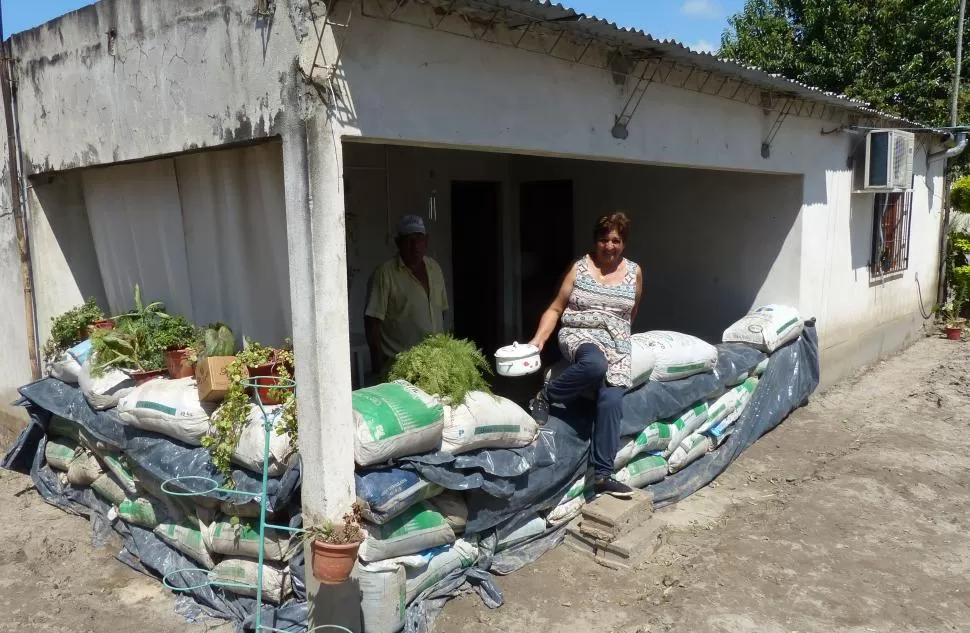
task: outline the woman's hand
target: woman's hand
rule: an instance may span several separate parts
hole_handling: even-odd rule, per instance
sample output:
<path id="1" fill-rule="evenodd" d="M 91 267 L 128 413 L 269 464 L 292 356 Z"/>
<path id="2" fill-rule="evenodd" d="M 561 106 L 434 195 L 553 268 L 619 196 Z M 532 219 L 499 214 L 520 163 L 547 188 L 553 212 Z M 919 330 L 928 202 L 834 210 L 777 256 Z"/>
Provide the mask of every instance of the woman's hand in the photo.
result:
<path id="1" fill-rule="evenodd" d="M 535 337 L 527 343 L 536 347 L 541 352 L 544 346 L 545 341 L 541 340 L 537 337 Z"/>

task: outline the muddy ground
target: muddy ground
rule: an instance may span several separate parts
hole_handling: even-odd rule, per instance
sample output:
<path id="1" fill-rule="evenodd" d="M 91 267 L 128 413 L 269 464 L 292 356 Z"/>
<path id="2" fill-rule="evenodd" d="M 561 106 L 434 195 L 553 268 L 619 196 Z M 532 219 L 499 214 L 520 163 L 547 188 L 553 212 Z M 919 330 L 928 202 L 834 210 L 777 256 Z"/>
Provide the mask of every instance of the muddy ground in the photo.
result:
<path id="1" fill-rule="evenodd" d="M 749 450 L 711 486 L 661 513 L 668 521 L 646 562 L 629 572 L 613 572 L 561 546 L 518 573 L 498 580 L 507 600 L 503 609 L 487 610 L 475 596 L 450 602 L 436 626 L 437 632 L 504 633 L 579 631 L 614 633 L 661 632 L 777 632 L 964 631 L 970 619 L 970 549 L 966 537 L 970 523 L 970 345 L 929 338 L 820 396 Z M 88 523 L 45 504 L 31 489 L 27 478 L 0 470 L 0 632 L 39 633 L 122 631 L 157 633 L 212 630 L 214 623 L 191 626 L 173 612 L 173 598 L 156 583 L 112 559 L 116 547 L 92 550 Z"/>

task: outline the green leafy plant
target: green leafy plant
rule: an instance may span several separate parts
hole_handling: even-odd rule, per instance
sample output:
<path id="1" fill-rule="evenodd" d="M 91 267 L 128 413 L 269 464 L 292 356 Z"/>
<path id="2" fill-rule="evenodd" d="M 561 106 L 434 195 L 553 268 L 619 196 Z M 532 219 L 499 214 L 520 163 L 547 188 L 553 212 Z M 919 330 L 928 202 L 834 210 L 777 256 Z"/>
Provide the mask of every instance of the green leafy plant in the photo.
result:
<path id="1" fill-rule="evenodd" d="M 200 331 L 199 336 L 194 345 L 192 354 L 189 359 L 192 362 L 197 362 L 200 358 L 224 356 L 231 356 L 235 354 L 236 348 L 235 336 L 230 328 L 222 323 L 212 323 Z"/>
<path id="2" fill-rule="evenodd" d="M 970 176 L 963 176 L 955 181 L 952 186 L 950 192 L 950 203 L 953 209 L 960 213 L 970 213 Z"/>
<path id="3" fill-rule="evenodd" d="M 266 387 L 269 394 L 282 402 L 276 429 L 278 435 L 288 434 L 294 443 L 298 441 L 298 423 L 296 417 L 296 397 L 293 389 L 286 386 L 292 378 L 292 371 L 295 361 L 292 349 L 269 347 L 247 339 L 246 346 L 225 369 L 229 384 L 228 391 L 217 413 L 212 417 L 209 433 L 201 439 L 202 445 L 210 451 L 213 465 L 226 476 L 227 485 L 231 485 L 231 459 L 248 420 L 252 402 L 249 392 L 250 373 L 248 368 L 272 364 L 274 375 L 284 379 L 284 385 Z"/>
<path id="4" fill-rule="evenodd" d="M 103 320 L 105 315 L 92 296 L 84 304 L 74 307 L 62 314 L 51 319 L 52 323 L 49 338 L 43 349 L 43 353 L 45 360 L 49 361 L 62 352 L 80 343 L 85 335 L 85 330 L 96 321 Z"/>
<path id="5" fill-rule="evenodd" d="M 455 338 L 449 334 L 432 334 L 416 346 L 398 355 L 388 374 L 388 380 L 405 380 L 430 394 L 434 394 L 454 404 L 461 404 L 469 391 L 492 392 L 484 376 L 493 374 L 490 365 L 484 354 L 469 340 Z"/>
<path id="6" fill-rule="evenodd" d="M 354 503 L 349 512 L 343 515 L 343 524 L 338 524 L 330 520 L 326 520 L 319 524 L 306 528 L 302 534 L 302 541 L 318 540 L 332 544 L 339 545 L 363 542 L 365 535 L 361 525 L 363 520 L 360 503 Z"/>
<path id="7" fill-rule="evenodd" d="M 159 318 L 149 323 L 149 331 L 154 346 L 160 348 L 164 351 L 192 348 L 199 336 L 199 329 L 182 316 L 172 316 L 168 318 Z"/>

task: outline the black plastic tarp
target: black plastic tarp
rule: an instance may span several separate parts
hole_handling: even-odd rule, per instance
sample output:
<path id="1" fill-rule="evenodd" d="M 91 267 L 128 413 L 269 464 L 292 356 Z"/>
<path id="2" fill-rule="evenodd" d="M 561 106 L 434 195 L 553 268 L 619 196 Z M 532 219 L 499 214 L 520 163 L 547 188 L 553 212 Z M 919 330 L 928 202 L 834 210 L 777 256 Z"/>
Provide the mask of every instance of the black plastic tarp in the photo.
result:
<path id="1" fill-rule="evenodd" d="M 820 370 L 817 332 L 813 320 L 806 323 L 803 334 L 795 341 L 773 353 L 755 391 L 740 417 L 733 425 L 733 431 L 718 449 L 705 455 L 682 470 L 647 488 L 654 494 L 654 506 L 660 507 L 679 501 L 710 483 L 749 447 L 763 435 L 777 426 L 795 409 L 804 405 L 819 384 Z"/>

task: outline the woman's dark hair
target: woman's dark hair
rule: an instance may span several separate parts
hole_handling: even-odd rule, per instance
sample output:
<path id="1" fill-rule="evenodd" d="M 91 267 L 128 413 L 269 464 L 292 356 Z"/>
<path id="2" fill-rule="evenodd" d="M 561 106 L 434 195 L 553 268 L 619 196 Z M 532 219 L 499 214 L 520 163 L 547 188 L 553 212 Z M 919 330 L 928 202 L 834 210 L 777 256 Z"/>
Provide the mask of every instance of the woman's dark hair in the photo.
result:
<path id="1" fill-rule="evenodd" d="M 594 240 L 598 240 L 607 235 L 612 231 L 616 231 L 622 240 L 626 243 L 630 221 L 624 212 L 615 212 L 611 214 L 602 216 L 595 223 L 593 234 Z"/>

